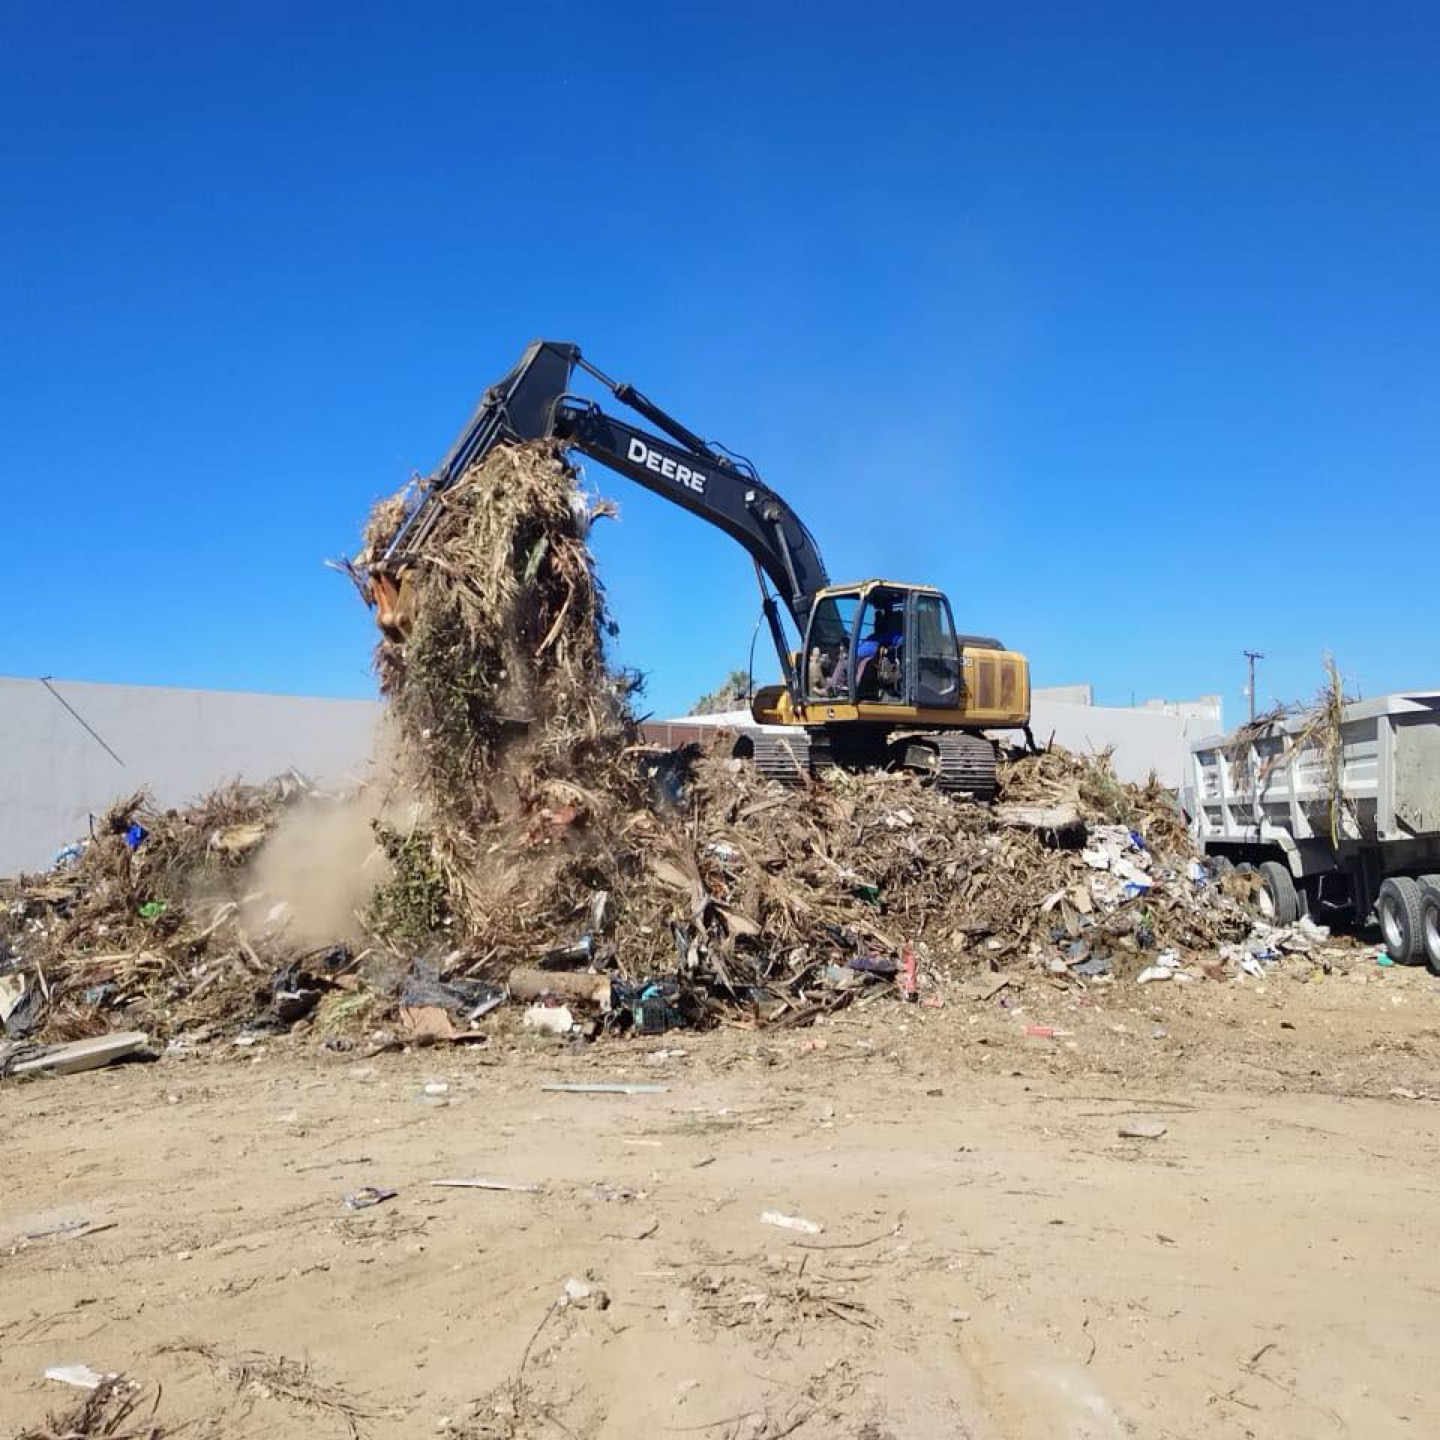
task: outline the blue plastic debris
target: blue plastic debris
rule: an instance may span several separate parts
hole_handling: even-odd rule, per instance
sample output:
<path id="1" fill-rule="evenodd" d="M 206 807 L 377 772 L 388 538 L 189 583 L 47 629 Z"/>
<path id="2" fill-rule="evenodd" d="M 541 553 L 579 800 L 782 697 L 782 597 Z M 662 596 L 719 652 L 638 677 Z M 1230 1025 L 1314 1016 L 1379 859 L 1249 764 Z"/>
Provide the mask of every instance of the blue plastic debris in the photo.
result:
<path id="1" fill-rule="evenodd" d="M 138 849 L 148 835 L 148 830 L 137 822 L 133 822 L 124 833 L 124 843 L 132 852 Z"/>

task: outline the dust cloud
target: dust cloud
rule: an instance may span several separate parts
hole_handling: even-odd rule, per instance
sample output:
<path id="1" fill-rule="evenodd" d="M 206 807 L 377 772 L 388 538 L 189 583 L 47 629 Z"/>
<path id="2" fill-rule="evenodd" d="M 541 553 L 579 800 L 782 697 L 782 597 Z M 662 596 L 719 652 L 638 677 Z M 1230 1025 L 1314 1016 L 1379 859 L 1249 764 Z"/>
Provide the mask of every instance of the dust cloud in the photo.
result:
<path id="1" fill-rule="evenodd" d="M 414 795 L 400 779 L 399 745 L 388 717 L 378 727 L 371 756 L 356 784 L 337 798 L 319 794 L 285 812 L 250 864 L 244 909 L 247 928 L 257 932 L 284 930 L 291 941 L 317 948 L 342 942 L 360 944 L 367 938 L 362 916 L 378 888 L 392 878 L 391 865 L 374 834 L 377 822 L 404 832 L 419 822 L 420 812 Z"/>
<path id="2" fill-rule="evenodd" d="M 284 928 L 299 944 L 317 947 L 342 941 L 357 942 L 363 939 L 361 916 L 373 892 L 390 874 L 389 864 L 375 839 L 373 825 L 386 808 L 380 791 L 368 787 L 354 795 L 328 804 L 319 800 L 293 807 L 263 844 L 250 867 L 250 893 L 246 900 L 247 926 L 256 929 Z"/>

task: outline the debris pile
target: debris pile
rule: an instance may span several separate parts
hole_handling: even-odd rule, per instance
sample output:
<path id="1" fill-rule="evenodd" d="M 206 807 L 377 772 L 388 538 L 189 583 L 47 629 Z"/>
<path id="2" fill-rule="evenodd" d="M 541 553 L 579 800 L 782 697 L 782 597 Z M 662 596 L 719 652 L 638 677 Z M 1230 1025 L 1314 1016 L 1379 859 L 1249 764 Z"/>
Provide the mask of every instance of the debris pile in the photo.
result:
<path id="1" fill-rule="evenodd" d="M 352 962 L 346 945 L 304 946 L 290 932 L 288 906 L 254 890 L 255 862 L 284 819 L 302 811 L 332 808 L 347 800 L 318 792 L 294 772 L 260 786 L 229 785 L 182 809 L 158 809 L 143 791 L 130 795 L 93 822 L 91 835 L 63 849 L 49 873 L 0 881 L 0 1022 L 8 1039 L 73 1040 L 135 1025 L 161 1039 L 202 1024 L 272 1023 L 281 1029 L 317 1004 L 322 989 L 339 984 Z"/>
<path id="2" fill-rule="evenodd" d="M 1246 908 L 1199 876 L 1181 814 L 1163 788 L 1122 786 L 1104 758 L 1085 762 L 1057 752 L 1012 758 L 1002 772 L 1002 802 L 993 810 L 953 799 L 905 775 L 828 772 L 802 793 L 777 787 L 743 764 L 715 754 L 647 752 L 629 719 L 627 682 L 607 665 L 608 620 L 586 542 L 589 523 L 607 508 L 584 499 L 562 454 L 547 444 L 499 448 L 439 497 L 439 517 L 411 547 L 377 666 L 399 728 L 406 778 L 422 799 L 424 820 L 408 837 L 425 875 L 444 877 L 445 980 L 464 975 L 508 981 L 532 1028 L 563 1033 L 584 1024 L 652 1031 L 739 1015 L 767 1023 L 802 1023 L 898 976 L 901 989 L 978 966 L 1030 961 L 1080 976 L 1143 970 L 1147 952 L 1213 950 L 1248 933 Z M 358 568 L 372 571 L 407 513 L 396 498 L 374 511 Z"/>
<path id="3" fill-rule="evenodd" d="M 722 753 L 645 746 L 630 713 L 631 681 L 608 664 L 609 621 L 587 543 L 589 526 L 611 508 L 584 496 L 559 450 L 542 444 L 498 449 L 443 494 L 396 578 L 377 565 L 408 513 L 402 496 L 375 508 L 356 570 L 388 576 L 386 625 L 376 664 L 394 725 L 396 784 L 411 803 L 376 813 L 364 834 L 368 899 L 322 946 L 300 936 L 265 881 L 262 863 L 296 808 L 346 805 L 291 776 L 263 787 L 231 786 L 185 810 L 158 811 L 139 793 L 118 804 L 46 874 L 0 886 L 0 1016 L 11 1039 L 63 1040 L 140 1026 L 160 1039 L 308 1026 L 337 1046 L 362 1029 L 405 1043 L 484 1038 L 475 1026 L 509 997 L 531 1030 L 560 1034 L 733 1023 L 797 1026 L 864 997 L 932 998 L 975 972 L 1036 966 L 1060 984 L 1233 975 L 1316 938 L 1256 935 L 1253 895 L 1232 876 L 1221 886 L 1197 860 L 1173 796 L 1158 785 L 1122 785 L 1105 757 L 1011 753 L 994 807 L 949 796 L 908 774 L 828 770 L 803 789 L 784 788 Z"/>

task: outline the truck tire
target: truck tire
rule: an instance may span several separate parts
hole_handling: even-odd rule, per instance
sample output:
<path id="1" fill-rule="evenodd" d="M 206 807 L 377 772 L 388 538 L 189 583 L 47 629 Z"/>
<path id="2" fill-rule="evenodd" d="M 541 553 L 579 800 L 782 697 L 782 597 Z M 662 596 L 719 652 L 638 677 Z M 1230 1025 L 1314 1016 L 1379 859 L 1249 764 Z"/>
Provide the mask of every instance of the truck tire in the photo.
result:
<path id="1" fill-rule="evenodd" d="M 1395 964 L 1406 965 L 1416 963 L 1422 952 L 1421 890 L 1417 881 L 1409 877 L 1391 877 L 1382 882 L 1376 902 L 1376 909 L 1387 953 Z"/>
<path id="2" fill-rule="evenodd" d="M 1258 866 L 1263 886 L 1257 898 L 1258 905 L 1262 915 L 1269 923 L 1279 926 L 1288 926 L 1298 921 L 1300 910 L 1299 899 L 1288 868 L 1280 862 L 1267 861 Z"/>
<path id="3" fill-rule="evenodd" d="M 1421 926 L 1422 946 L 1426 963 L 1433 973 L 1440 975 L 1440 876 L 1432 875 L 1420 878 L 1421 900 Z"/>
<path id="4" fill-rule="evenodd" d="M 1212 875 L 1218 880 L 1222 879 L 1226 875 L 1233 872 L 1235 868 L 1234 864 L 1229 857 L 1223 854 L 1218 854 L 1209 857 L 1209 863 Z"/>

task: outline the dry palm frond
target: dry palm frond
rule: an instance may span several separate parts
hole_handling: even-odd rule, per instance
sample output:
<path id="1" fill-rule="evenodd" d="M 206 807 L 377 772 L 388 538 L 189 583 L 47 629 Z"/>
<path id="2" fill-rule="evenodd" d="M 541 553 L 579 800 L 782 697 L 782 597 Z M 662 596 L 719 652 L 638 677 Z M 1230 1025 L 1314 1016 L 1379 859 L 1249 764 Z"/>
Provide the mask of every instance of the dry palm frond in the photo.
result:
<path id="1" fill-rule="evenodd" d="M 70 1410 L 62 1414 L 51 1413 L 44 1425 L 21 1431 L 15 1440 L 161 1440 L 178 1432 L 155 1419 L 161 1395 L 158 1387 L 148 1396 L 122 1376 L 104 1381 Z"/>
<path id="2" fill-rule="evenodd" d="M 1317 693 L 1307 721 L 1295 740 L 1295 754 L 1311 747 L 1320 753 L 1324 777 L 1330 838 L 1333 845 L 1339 844 L 1346 799 L 1343 789 L 1343 770 L 1344 748 L 1343 733 L 1344 711 L 1348 702 L 1343 683 L 1333 656 L 1327 653 L 1324 658 L 1326 680 Z"/>
<path id="3" fill-rule="evenodd" d="M 376 1407 L 357 1399 L 338 1387 L 318 1380 L 309 1364 L 253 1351 L 227 1357 L 221 1355 L 215 1347 L 205 1342 L 189 1341 L 165 1346 L 157 1353 L 193 1355 L 203 1360 L 220 1376 L 251 1397 L 280 1399 L 304 1409 L 331 1414 L 341 1419 L 353 1440 L 359 1440 L 362 1420 L 373 1418 L 380 1413 Z"/>

